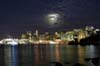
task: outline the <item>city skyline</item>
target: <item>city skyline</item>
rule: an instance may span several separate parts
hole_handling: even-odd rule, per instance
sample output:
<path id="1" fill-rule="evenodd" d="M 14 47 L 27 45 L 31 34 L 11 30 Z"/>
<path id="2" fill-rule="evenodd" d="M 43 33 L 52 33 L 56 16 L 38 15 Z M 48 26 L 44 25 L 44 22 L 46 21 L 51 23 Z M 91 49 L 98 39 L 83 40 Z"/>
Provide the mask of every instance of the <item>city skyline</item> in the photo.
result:
<path id="1" fill-rule="evenodd" d="M 3 37 L 0 41 L 0 44 L 13 44 L 11 45 L 15 44 L 13 45 L 20 44 L 29 44 L 27 43 L 32 44 L 69 44 L 67 45 L 72 44 L 76 44 L 77 45 L 81 43 L 84 45 L 86 45 L 88 42 L 88 44 L 92 44 L 93 43 L 95 45 L 99 45 L 99 41 L 98 37 L 100 37 L 100 29 L 96 29 L 92 26 L 86 26 L 85 28 L 75 29 L 74 29 L 70 31 L 62 32 L 64 31 L 58 32 L 54 32 L 52 35 L 50 32 L 46 32 L 42 33 L 40 31 L 36 30 L 35 32 L 29 31 L 28 31 L 24 33 L 20 34 L 20 36 L 14 37 L 16 36 L 9 35 L 4 38 Z"/>

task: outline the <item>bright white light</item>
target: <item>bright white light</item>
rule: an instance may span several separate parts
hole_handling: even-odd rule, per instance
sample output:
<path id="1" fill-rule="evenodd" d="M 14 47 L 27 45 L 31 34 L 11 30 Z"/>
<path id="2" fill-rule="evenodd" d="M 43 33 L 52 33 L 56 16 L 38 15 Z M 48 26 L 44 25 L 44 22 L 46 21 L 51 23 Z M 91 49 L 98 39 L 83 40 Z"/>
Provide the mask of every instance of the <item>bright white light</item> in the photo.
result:
<path id="1" fill-rule="evenodd" d="M 52 24 L 56 24 L 54 23 L 58 22 L 58 20 L 60 16 L 59 14 L 54 13 L 52 14 L 48 14 L 47 18 L 49 23 Z"/>
<path id="2" fill-rule="evenodd" d="M 54 17 L 49 18 L 52 20 L 50 21 L 53 21 L 57 19 Z"/>
<path id="3" fill-rule="evenodd" d="M 19 43 L 17 41 L 18 39 L 7 38 L 2 40 L 1 40 L 3 44 L 8 44 L 13 45 L 17 45 Z"/>

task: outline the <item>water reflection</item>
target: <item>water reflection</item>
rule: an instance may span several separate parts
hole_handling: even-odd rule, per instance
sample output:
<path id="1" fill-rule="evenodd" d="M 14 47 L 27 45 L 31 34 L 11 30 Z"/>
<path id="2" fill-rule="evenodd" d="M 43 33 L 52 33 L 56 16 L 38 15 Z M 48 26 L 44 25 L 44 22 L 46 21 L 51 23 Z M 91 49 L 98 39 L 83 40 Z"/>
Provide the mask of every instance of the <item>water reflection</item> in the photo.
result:
<path id="1" fill-rule="evenodd" d="M 78 47 L 77 46 L 73 46 L 69 45 L 68 47 L 67 45 L 67 51 L 66 49 L 67 57 L 66 55 L 67 61 L 67 62 L 76 63 L 78 62 Z"/>
<path id="2" fill-rule="evenodd" d="M 18 57 L 17 53 L 18 55 L 17 50 L 17 46 L 12 46 L 8 45 L 4 47 L 4 54 L 5 66 L 18 66 L 18 58 L 17 55 Z"/>
<path id="3" fill-rule="evenodd" d="M 87 63 L 86 65 L 89 66 L 90 65 L 91 66 L 95 66 L 92 61 L 93 58 L 99 58 L 99 53 L 100 49 L 99 51 L 98 46 L 97 46 L 89 45 L 91 46 L 86 46 L 86 48 L 85 53 L 86 51 L 85 55 L 87 55 L 85 57 L 89 59 L 90 59 Z"/>
<path id="4" fill-rule="evenodd" d="M 19 63 L 20 66 L 34 66 L 34 62 L 33 64 L 34 61 L 34 56 L 35 58 L 34 54 L 34 50 L 33 52 L 34 48 L 32 46 L 28 45 L 21 45 L 18 47 L 18 51 Z"/>
<path id="5" fill-rule="evenodd" d="M 55 54 L 56 56 L 55 57 L 57 62 L 60 62 L 61 60 L 61 58 L 60 47 L 59 45 L 55 45 Z"/>
<path id="6" fill-rule="evenodd" d="M 98 53 L 98 47 L 97 46 L 89 45 L 91 46 L 86 46 L 86 51 L 85 49 L 86 53 L 85 52 L 86 56 L 86 57 L 91 58 L 93 58 L 98 57 L 99 53 L 98 55 L 99 51 Z"/>
<path id="7" fill-rule="evenodd" d="M 85 64 L 84 57 L 85 59 L 85 47 L 83 46 L 78 45 L 78 62 L 82 64 Z"/>
<path id="8" fill-rule="evenodd" d="M 4 66 L 5 62 L 4 64 L 4 46 L 2 45 L 0 45 L 0 66 Z"/>
<path id="9" fill-rule="evenodd" d="M 34 51 L 34 60 L 36 61 L 34 61 L 36 65 L 38 65 L 39 66 L 41 61 L 40 61 L 39 57 L 40 59 L 40 55 L 39 46 L 37 45 L 35 45 L 33 49 L 35 50 Z M 34 48 L 35 48 L 36 49 L 34 49 Z"/>
<path id="10" fill-rule="evenodd" d="M 23 45 L 13 46 L 9 45 L 3 46 L 0 45 L 0 66 L 53 66 L 56 64 L 52 62 L 59 62 L 63 64 L 63 66 L 71 66 L 75 64 L 75 63 L 79 63 L 84 65 L 87 66 L 93 66 L 93 62 L 92 64 L 93 61 L 91 61 L 90 58 L 94 58 L 99 57 L 99 52 L 100 48 L 99 50 L 100 47 L 98 46 L 88 45 L 90 46 L 83 46 L 77 45 L 79 46 L 73 45 L 56 45 L 52 44 L 54 45 Z M 88 61 L 84 60 L 86 59 L 89 59 Z"/>

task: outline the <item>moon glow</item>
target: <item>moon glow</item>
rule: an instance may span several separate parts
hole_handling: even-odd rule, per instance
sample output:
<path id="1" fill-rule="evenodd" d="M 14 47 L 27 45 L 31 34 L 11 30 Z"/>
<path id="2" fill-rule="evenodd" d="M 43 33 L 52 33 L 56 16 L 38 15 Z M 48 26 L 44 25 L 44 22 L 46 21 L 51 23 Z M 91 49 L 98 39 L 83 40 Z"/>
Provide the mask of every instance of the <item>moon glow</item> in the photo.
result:
<path id="1" fill-rule="evenodd" d="M 60 16 L 61 15 L 57 14 L 53 13 L 55 14 L 48 14 L 47 18 L 49 23 L 51 24 L 55 24 L 56 23 L 60 21 L 58 21 Z"/>

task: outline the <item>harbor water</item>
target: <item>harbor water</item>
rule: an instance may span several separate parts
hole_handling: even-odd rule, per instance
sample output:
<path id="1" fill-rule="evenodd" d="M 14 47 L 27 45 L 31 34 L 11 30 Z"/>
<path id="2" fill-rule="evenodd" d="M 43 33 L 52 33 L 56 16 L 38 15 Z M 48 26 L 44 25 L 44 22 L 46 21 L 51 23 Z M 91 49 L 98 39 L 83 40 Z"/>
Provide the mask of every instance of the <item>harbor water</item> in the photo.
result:
<path id="1" fill-rule="evenodd" d="M 28 45 L 0 45 L 0 66 L 55 66 L 55 63 L 53 62 L 58 62 L 62 63 L 63 66 L 71 66 L 77 63 L 79 63 L 85 66 L 100 66 L 100 61 L 97 62 L 99 62 L 98 64 L 94 64 L 92 61 L 93 58 L 98 58 L 98 60 L 100 56 L 99 52 L 100 50 L 100 46 L 88 45 L 84 46 L 76 45 L 70 45 L 62 44 L 64 45 L 60 44 L 62 45 L 51 44 L 47 45 L 43 44 L 38 45 L 34 44 L 35 45 L 26 44 Z"/>

